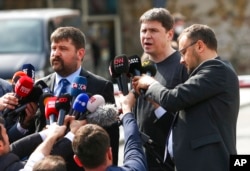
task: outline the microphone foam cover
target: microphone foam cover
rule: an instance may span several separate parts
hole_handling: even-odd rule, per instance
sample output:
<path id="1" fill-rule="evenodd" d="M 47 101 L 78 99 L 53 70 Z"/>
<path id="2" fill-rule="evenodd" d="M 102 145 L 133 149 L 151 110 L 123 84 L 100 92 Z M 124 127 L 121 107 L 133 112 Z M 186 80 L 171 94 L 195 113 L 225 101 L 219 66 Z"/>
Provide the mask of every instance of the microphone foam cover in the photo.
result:
<path id="1" fill-rule="evenodd" d="M 31 91 L 25 98 L 21 99 L 20 104 L 24 104 L 29 102 L 33 102 L 38 103 L 40 98 L 43 93 L 42 89 L 40 87 L 34 86 Z"/>
<path id="2" fill-rule="evenodd" d="M 33 81 L 30 77 L 26 76 L 22 76 L 17 82 L 15 85 L 15 91 L 18 96 L 23 97 L 27 96 L 31 91 L 33 87 Z"/>
<path id="3" fill-rule="evenodd" d="M 75 97 L 79 94 L 85 92 L 86 92 L 87 85 L 87 81 L 86 77 L 80 76 L 76 76 L 78 77 L 75 77 L 72 83 L 71 88 L 71 96 Z"/>
<path id="4" fill-rule="evenodd" d="M 86 111 L 87 107 L 87 104 L 89 100 L 89 97 L 86 93 L 82 93 L 78 95 L 75 100 L 72 107 L 75 111 L 80 112 L 82 112 Z"/>
<path id="5" fill-rule="evenodd" d="M 123 55 L 116 56 L 113 61 L 114 67 L 114 69 L 117 74 L 128 73 L 129 69 L 129 61 L 126 55 L 122 54 Z"/>
<path id="6" fill-rule="evenodd" d="M 101 105 L 97 107 L 97 109 L 93 112 L 92 112 L 86 116 L 87 122 L 90 123 L 100 125 L 100 126 L 105 127 L 110 126 L 118 121 L 118 111 L 115 107 L 114 104 L 104 104 L 106 105 Z"/>
<path id="7" fill-rule="evenodd" d="M 90 112 L 94 112 L 97 108 L 97 107 L 105 104 L 105 100 L 103 96 L 98 94 L 96 94 L 90 97 L 88 102 L 87 105 L 87 110 Z"/>

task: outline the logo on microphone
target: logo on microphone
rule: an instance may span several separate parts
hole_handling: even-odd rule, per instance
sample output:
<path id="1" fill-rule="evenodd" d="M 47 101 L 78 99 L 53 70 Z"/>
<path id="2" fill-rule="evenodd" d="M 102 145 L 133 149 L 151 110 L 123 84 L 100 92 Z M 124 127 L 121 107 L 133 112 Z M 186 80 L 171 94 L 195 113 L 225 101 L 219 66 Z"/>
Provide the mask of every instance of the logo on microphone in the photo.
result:
<path id="1" fill-rule="evenodd" d="M 68 102 L 68 98 L 62 98 L 64 97 L 58 99 L 59 104 L 60 103 L 63 103 Z"/>
<path id="2" fill-rule="evenodd" d="M 77 89 L 85 91 L 86 89 L 86 85 L 85 84 L 81 84 L 73 83 L 72 86 L 74 89 Z"/>
<path id="3" fill-rule="evenodd" d="M 115 67 L 123 66 L 124 62 L 124 59 L 122 58 L 116 58 L 115 60 L 114 58 L 114 63 Z"/>

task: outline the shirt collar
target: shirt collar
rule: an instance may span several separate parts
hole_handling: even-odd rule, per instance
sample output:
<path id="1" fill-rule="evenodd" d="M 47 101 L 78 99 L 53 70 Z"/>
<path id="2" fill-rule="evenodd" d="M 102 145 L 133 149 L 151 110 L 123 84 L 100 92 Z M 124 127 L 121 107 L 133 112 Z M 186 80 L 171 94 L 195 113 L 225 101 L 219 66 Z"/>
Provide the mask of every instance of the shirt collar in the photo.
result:
<path id="1" fill-rule="evenodd" d="M 58 85 L 60 80 L 64 78 L 65 79 L 67 79 L 71 84 L 73 82 L 74 78 L 80 75 L 81 67 L 78 67 L 80 68 L 73 73 L 66 77 L 62 77 L 56 73 L 56 85 Z"/>

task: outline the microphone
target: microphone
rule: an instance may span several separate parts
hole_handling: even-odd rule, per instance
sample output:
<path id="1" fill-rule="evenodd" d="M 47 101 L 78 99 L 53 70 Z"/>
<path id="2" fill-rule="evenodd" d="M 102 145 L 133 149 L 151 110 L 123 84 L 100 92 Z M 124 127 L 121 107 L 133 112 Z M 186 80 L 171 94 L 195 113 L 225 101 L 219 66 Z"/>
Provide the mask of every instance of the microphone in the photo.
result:
<path id="1" fill-rule="evenodd" d="M 101 106 L 105 104 L 105 100 L 103 96 L 98 94 L 94 94 L 96 95 L 91 96 L 88 101 L 87 106 L 87 110 L 92 113 L 93 112 L 99 107 L 97 106 Z"/>
<path id="2" fill-rule="evenodd" d="M 72 103 L 73 103 L 76 97 L 81 93 L 87 92 L 86 91 L 87 85 L 87 81 L 86 77 L 80 76 L 76 76 L 78 77 L 75 77 L 71 85 L 71 90 L 70 94 L 72 98 Z"/>
<path id="3" fill-rule="evenodd" d="M 58 117 L 58 110 L 57 110 L 55 105 L 56 101 L 56 98 L 58 97 L 48 97 L 47 101 L 45 105 L 45 116 L 48 121 L 49 119 L 49 123 L 50 125 L 55 122 L 56 122 L 56 121 Z"/>
<path id="4" fill-rule="evenodd" d="M 21 70 L 27 74 L 28 77 L 29 75 L 30 79 L 31 77 L 34 82 L 35 80 L 35 67 L 31 64 L 25 64 L 23 65 Z"/>
<path id="5" fill-rule="evenodd" d="M 157 71 L 156 66 L 156 64 L 151 60 L 148 59 L 142 62 L 142 73 L 146 74 L 150 76 L 155 76 Z"/>
<path id="6" fill-rule="evenodd" d="M 112 59 L 109 66 L 109 72 L 112 78 L 116 79 L 117 84 L 118 86 L 118 88 L 121 92 L 123 90 L 121 82 L 119 75 L 115 72 L 114 68 L 114 64 Z"/>
<path id="7" fill-rule="evenodd" d="M 26 108 L 28 103 L 31 102 L 39 103 L 38 102 L 40 97 L 43 93 L 41 88 L 36 86 L 34 86 L 31 91 L 32 92 L 25 97 L 26 98 L 21 99 L 19 104 L 20 104 L 16 109 L 9 113 L 9 115 L 13 113 L 17 113 L 22 112 Z"/>
<path id="8" fill-rule="evenodd" d="M 36 82 L 35 85 L 36 86 L 41 88 L 44 93 L 52 93 L 50 89 L 46 83 L 42 80 L 40 80 Z"/>
<path id="9" fill-rule="evenodd" d="M 103 127 L 107 127 L 112 125 L 113 124 L 118 122 L 118 113 L 117 109 L 116 109 L 114 104 L 106 104 L 104 105 L 98 106 L 96 110 L 93 112 L 87 115 L 86 118 L 88 123 L 96 124 Z"/>
<path id="10" fill-rule="evenodd" d="M 33 87 L 33 83 L 32 79 L 27 76 L 23 76 L 21 77 L 20 77 L 16 83 L 14 88 L 15 92 L 15 97 L 17 97 L 19 101 L 19 103 L 21 99 L 29 95 Z M 4 117 L 8 114 L 14 110 L 6 108 L 3 112 L 3 115 Z"/>
<path id="11" fill-rule="evenodd" d="M 15 86 L 15 95 L 19 100 L 22 99 L 22 98 L 27 96 L 31 91 L 33 87 L 33 81 L 30 77 L 26 76 L 22 76 L 16 83 Z"/>
<path id="12" fill-rule="evenodd" d="M 138 55 L 135 55 L 128 57 L 129 61 L 129 72 L 130 76 L 140 76 L 141 74 L 142 67 L 141 62 L 141 60 L 139 56 Z"/>
<path id="13" fill-rule="evenodd" d="M 80 115 L 81 114 L 87 110 L 87 104 L 89 100 L 89 96 L 85 93 L 80 93 L 75 99 L 73 104 L 72 106 L 72 110 L 73 108 L 71 115 L 75 116 L 75 119 L 78 119 Z"/>
<path id="14" fill-rule="evenodd" d="M 120 77 L 119 80 L 121 83 L 120 83 L 122 86 L 122 93 L 125 95 L 127 95 L 129 91 L 128 90 L 127 74 L 129 70 L 129 61 L 127 57 L 125 57 L 127 56 L 123 54 L 115 57 L 113 62 L 114 66 L 115 73 L 116 72 L 119 76 L 117 77 Z"/>
<path id="15" fill-rule="evenodd" d="M 50 97 L 54 97 L 54 95 L 50 93 L 44 93 L 40 96 L 39 101 L 38 105 L 39 103 L 39 108 L 42 114 L 45 114 L 45 106 Z"/>
<path id="16" fill-rule="evenodd" d="M 65 116 L 67 112 L 68 113 L 69 112 L 71 105 L 71 96 L 68 94 L 64 94 L 58 97 L 57 98 L 55 104 L 56 108 L 59 112 L 57 123 L 59 125 L 63 125 Z"/>
<path id="17" fill-rule="evenodd" d="M 15 73 L 12 78 L 12 82 L 11 80 L 13 90 L 14 92 L 16 82 L 23 76 L 27 76 L 28 75 L 24 72 L 22 71 L 19 71 L 15 72 Z"/>

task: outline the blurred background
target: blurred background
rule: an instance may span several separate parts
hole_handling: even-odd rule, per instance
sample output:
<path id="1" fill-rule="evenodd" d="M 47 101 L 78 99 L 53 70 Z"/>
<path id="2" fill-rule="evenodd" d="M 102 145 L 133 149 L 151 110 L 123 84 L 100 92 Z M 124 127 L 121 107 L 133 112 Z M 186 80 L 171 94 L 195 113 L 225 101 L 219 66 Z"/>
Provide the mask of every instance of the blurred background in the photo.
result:
<path id="1" fill-rule="evenodd" d="M 178 12 L 185 16 L 185 27 L 195 23 L 207 24 L 213 28 L 218 38 L 218 47 L 219 53 L 222 58 L 230 60 L 239 75 L 245 75 L 250 74 L 250 25 L 250 0 L 191 0 L 31 0 L 0 0 L 0 10 L 15 9 L 40 8 L 68 8 L 80 10 L 81 20 L 81 29 L 86 34 L 88 46 L 87 46 L 88 52 L 84 60 L 83 65 L 86 69 L 110 79 L 108 68 L 111 59 L 118 55 L 123 54 L 130 56 L 136 54 L 140 56 L 142 53 L 139 37 L 139 26 L 138 19 L 145 11 L 153 7 L 163 7 L 167 9 L 172 13 Z"/>

